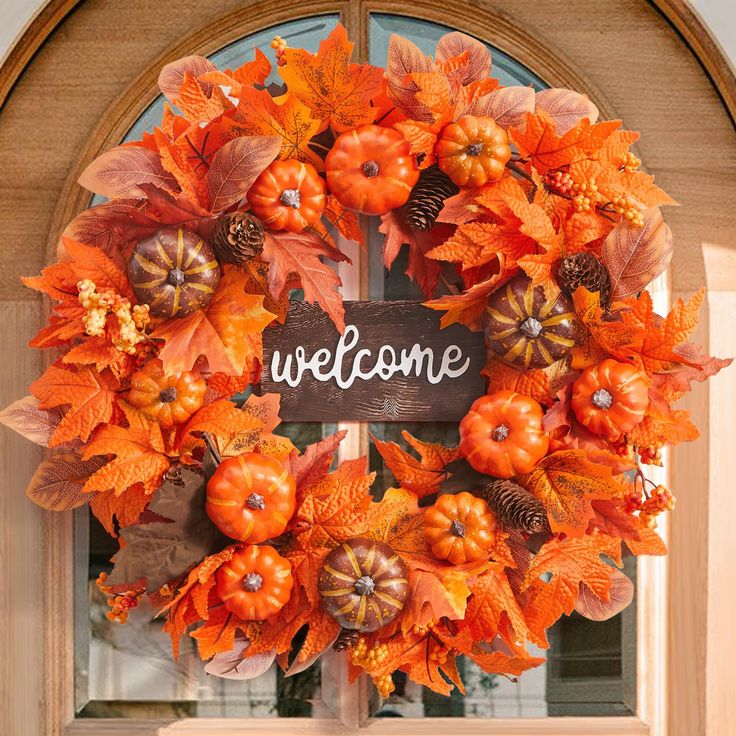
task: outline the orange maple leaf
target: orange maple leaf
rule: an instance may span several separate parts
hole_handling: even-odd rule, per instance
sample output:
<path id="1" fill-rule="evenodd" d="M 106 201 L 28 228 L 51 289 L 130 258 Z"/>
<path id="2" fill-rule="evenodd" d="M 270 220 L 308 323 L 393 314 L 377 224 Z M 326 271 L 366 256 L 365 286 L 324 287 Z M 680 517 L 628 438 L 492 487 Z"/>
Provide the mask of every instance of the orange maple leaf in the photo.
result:
<path id="1" fill-rule="evenodd" d="M 154 330 L 150 337 L 166 342 L 159 355 L 167 375 L 191 370 L 200 355 L 205 357 L 210 371 L 239 376 L 243 373 L 253 348 L 250 338 L 259 334 L 275 317 L 263 307 L 263 297 L 245 293 L 246 277 L 239 269 L 226 267 L 225 272 L 212 299 L 206 307 L 186 317 L 165 321 Z"/>
<path id="2" fill-rule="evenodd" d="M 129 487 L 123 494 L 118 494 L 113 490 L 97 492 L 90 501 L 90 508 L 92 512 L 108 533 L 113 537 L 117 537 L 116 526 L 123 527 L 136 523 L 151 499 L 143 484 L 139 483 Z"/>
<path id="3" fill-rule="evenodd" d="M 39 401 L 41 408 L 47 409 L 65 405 L 70 405 L 54 432 L 49 443 L 50 448 L 78 438 L 86 442 L 97 425 L 110 421 L 116 401 L 117 382 L 109 372 L 98 373 L 86 368 L 77 372 L 51 366 L 40 378 L 31 384 L 30 391 Z"/>
<path id="4" fill-rule="evenodd" d="M 286 63 L 279 67 L 279 73 L 289 89 L 289 93 L 294 95 L 310 109 L 316 118 L 331 125 L 335 130 L 340 132 L 373 122 L 376 110 L 371 104 L 371 100 L 381 91 L 384 70 L 367 64 L 350 64 L 353 46 L 348 40 L 345 28 L 339 23 L 326 39 L 322 41 L 317 54 L 311 54 L 303 49 L 286 49 L 283 57 Z"/>
<path id="5" fill-rule="evenodd" d="M 169 461 L 164 453 L 164 444 L 160 429 L 157 423 L 141 419 L 138 426 L 125 427 L 110 425 L 102 428 L 91 442 L 86 445 L 83 452 L 83 458 L 88 459 L 96 455 L 114 455 L 115 457 L 89 478 L 84 487 L 86 491 L 99 491 L 114 490 L 118 496 L 137 483 L 142 483 L 147 494 L 152 494 L 160 485 L 164 474 L 169 467 Z"/>
<path id="6" fill-rule="evenodd" d="M 393 474 L 402 487 L 412 491 L 420 497 L 437 492 L 440 484 L 447 476 L 444 467 L 460 457 L 459 448 L 449 448 L 437 443 L 425 443 L 415 438 L 408 432 L 404 430 L 401 436 L 421 455 L 419 460 L 403 450 L 397 443 L 379 440 L 371 434 L 371 439 L 382 457 L 386 466 Z"/>
<path id="7" fill-rule="evenodd" d="M 490 357 L 481 373 L 488 377 L 488 392 L 491 393 L 503 390 L 511 390 L 532 397 L 539 403 L 545 405 L 549 405 L 553 402 L 548 375 L 544 370 L 536 369 L 520 371 Z"/>
<path id="8" fill-rule="evenodd" d="M 606 139 L 620 127 L 620 121 L 609 121 L 592 125 L 588 118 L 584 118 L 562 136 L 557 134 L 555 120 L 543 110 L 539 109 L 532 113 L 526 113 L 524 128 L 513 128 L 510 132 L 511 139 L 524 157 L 530 158 L 535 168 L 541 173 L 577 162 L 590 156 L 605 143 Z"/>
<path id="9" fill-rule="evenodd" d="M 553 533 L 563 532 L 572 537 L 578 537 L 584 534 L 593 513 L 590 503 L 592 499 L 604 499 L 623 495 L 624 489 L 613 477 L 609 467 L 590 462 L 586 452 L 582 450 L 562 450 L 545 457 L 532 472 L 519 478 L 519 483 L 529 490 L 544 503 Z"/>

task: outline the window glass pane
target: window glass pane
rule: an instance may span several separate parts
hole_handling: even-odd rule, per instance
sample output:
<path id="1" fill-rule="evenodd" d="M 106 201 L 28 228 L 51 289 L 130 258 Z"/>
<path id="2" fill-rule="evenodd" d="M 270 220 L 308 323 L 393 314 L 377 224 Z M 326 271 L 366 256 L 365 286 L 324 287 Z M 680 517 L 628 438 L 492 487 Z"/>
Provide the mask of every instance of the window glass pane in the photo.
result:
<path id="1" fill-rule="evenodd" d="M 77 712 L 83 717 L 177 718 L 182 717 L 251 717 L 264 718 L 320 715 L 320 666 L 315 667 L 292 677 L 284 678 L 276 666 L 260 677 L 249 681 L 227 680 L 207 675 L 197 654 L 194 639 L 183 639 L 180 660 L 173 662 L 170 639 L 162 630 L 163 620 L 153 618 L 154 610 L 143 600 L 124 626 L 108 621 L 104 615 L 109 609 L 95 582 L 99 573 L 111 567 L 109 560 L 119 547 L 86 508 L 78 510 L 75 523 L 76 577 L 75 606 L 75 683 Z M 256 46 L 267 55 L 276 69 L 275 58 L 269 44 L 274 35 L 280 35 L 291 45 L 316 51 L 320 42 L 338 22 L 337 15 L 325 15 L 291 22 L 267 29 L 234 42 L 210 57 L 220 68 L 235 67 L 252 57 Z M 290 437 L 297 447 L 303 448 L 336 428 L 317 423 L 280 425 L 279 432 Z M 137 139 L 161 120 L 164 99 L 160 96 L 147 109 L 127 134 L 125 140 Z"/>
<path id="2" fill-rule="evenodd" d="M 377 717 L 532 717 L 559 716 L 627 715 L 635 711 L 635 603 L 625 611 L 607 622 L 591 622 L 577 615 L 563 618 L 549 633 L 551 648 L 547 652 L 530 647 L 531 654 L 549 657 L 544 665 L 521 676 L 517 682 L 485 673 L 471 661 L 459 662 L 459 669 L 467 690 L 464 697 L 456 691 L 448 698 L 408 681 L 397 672 L 395 693 L 381 705 L 375 696 L 373 704 Z M 425 53 L 433 54 L 439 37 L 454 29 L 438 24 L 389 14 L 372 14 L 370 20 L 370 61 L 383 66 L 385 62 L 390 34 L 397 33 L 410 39 Z M 383 236 L 378 232 L 377 223 L 371 222 L 369 234 L 370 265 L 369 270 L 370 298 L 375 299 L 422 299 L 421 290 L 404 275 L 407 264 L 407 248 L 402 251 L 388 275 L 382 265 L 381 248 Z M 370 431 L 379 438 L 396 442 L 409 450 L 400 433 L 404 428 L 424 440 L 456 444 L 458 439 L 456 424 L 436 423 L 402 424 L 370 424 Z M 547 85 L 531 71 L 500 50 L 490 46 L 493 62 L 493 73 L 505 85 L 530 85 L 543 90 Z M 394 482 L 393 475 L 383 467 L 380 455 L 371 448 L 371 467 L 379 472 L 374 490 L 377 495 Z M 626 573 L 635 580 L 636 566 L 634 560 L 627 560 Z"/>

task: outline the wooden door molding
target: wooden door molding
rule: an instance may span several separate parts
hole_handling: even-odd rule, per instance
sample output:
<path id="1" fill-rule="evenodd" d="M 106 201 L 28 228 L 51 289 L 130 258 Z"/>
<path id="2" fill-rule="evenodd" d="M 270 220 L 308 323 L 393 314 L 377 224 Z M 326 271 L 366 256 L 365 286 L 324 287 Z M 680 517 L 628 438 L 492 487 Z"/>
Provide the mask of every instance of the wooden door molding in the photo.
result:
<path id="1" fill-rule="evenodd" d="M 74 183 L 81 168 L 99 152 L 116 143 L 155 96 L 159 66 L 185 53 L 209 53 L 255 30 L 288 19 L 329 12 L 341 13 L 363 58 L 368 50 L 366 12 L 387 12 L 451 24 L 503 49 L 550 83 L 585 90 L 607 116 L 617 116 L 644 134 L 638 151 L 646 166 L 683 206 L 666 212 L 679 243 L 670 275 L 672 296 L 679 296 L 707 283 L 712 292 L 701 332 L 705 344 L 726 353 L 734 343 L 736 262 L 732 240 L 736 195 L 734 170 L 736 82 L 731 66 L 703 24 L 683 0 L 629 0 L 618 5 L 602 0 L 493 1 L 415 0 L 410 4 L 396 0 L 310 0 L 282 4 L 236 0 L 157 0 L 155 18 L 150 18 L 150 3 L 49 0 L 0 68 L 0 212 L 5 246 L 0 257 L 0 336 L 9 356 L 0 387 L 2 406 L 19 397 L 42 368 L 43 359 L 24 348 L 41 319 L 40 301 L 18 285 L 18 276 L 38 271 L 53 254 L 60 227 L 88 202 L 88 194 Z M 640 577 L 641 608 L 657 614 L 656 620 L 639 618 L 640 674 L 645 685 L 638 707 L 643 718 L 575 720 L 580 732 L 697 736 L 726 732 L 735 716 L 726 664 L 736 645 L 725 599 L 716 597 L 715 581 L 734 538 L 726 524 L 736 513 L 725 475 L 714 462 L 726 456 L 734 398 L 730 373 L 706 387 L 699 385 L 687 402 L 704 434 L 701 442 L 672 452 L 672 479 L 680 501 L 671 523 L 672 554 L 668 562 L 643 562 Z M 0 679 L 24 684 L 0 703 L 2 731 L 14 734 L 60 734 L 73 719 L 72 568 L 72 516 L 44 513 L 28 503 L 21 492 L 39 457 L 38 450 L 2 431 L 0 450 L 5 484 L 0 517 Z M 573 733 L 572 727 L 551 718 L 542 723 L 492 722 L 493 733 Z M 117 733 L 152 733 L 160 725 L 116 722 Z M 409 726 L 423 733 L 446 732 L 447 724 L 429 719 Z M 200 732 L 205 723 L 187 722 L 166 727 L 161 733 Z M 665 574 L 668 578 L 669 626 L 659 591 Z M 288 721 L 287 728 L 328 728 L 326 723 Z M 92 733 L 96 725 L 78 721 L 68 733 Z M 376 723 L 367 730 L 385 734 L 394 724 Z M 251 722 L 250 727 L 265 733 L 278 725 Z M 470 733 L 485 726 L 462 725 Z M 16 676 L 22 660 L 25 680 Z M 222 732 L 245 725 L 232 722 Z M 665 685 L 675 697 L 665 698 Z"/>

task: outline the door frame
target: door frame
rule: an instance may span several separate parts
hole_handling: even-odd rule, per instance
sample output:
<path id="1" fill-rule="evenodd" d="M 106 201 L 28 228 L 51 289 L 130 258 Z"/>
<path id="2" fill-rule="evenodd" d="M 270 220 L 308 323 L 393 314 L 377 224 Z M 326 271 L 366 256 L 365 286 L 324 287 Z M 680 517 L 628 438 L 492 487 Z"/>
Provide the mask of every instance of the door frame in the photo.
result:
<path id="1" fill-rule="evenodd" d="M 728 522 L 736 513 L 736 497 L 730 492 L 729 479 L 717 461 L 732 454 L 729 417 L 736 415 L 736 390 L 728 372 L 694 391 L 683 405 L 692 410 L 703 435 L 699 443 L 672 452 L 670 483 L 682 490 L 684 511 L 673 515 L 668 535 L 672 543 L 669 560 L 646 559 L 639 562 L 638 670 L 639 716 L 632 718 L 596 718 L 463 721 L 462 732 L 505 734 L 688 734 L 724 733 L 736 717 L 730 693 L 729 659 L 736 653 L 736 639 L 730 613 L 736 603 L 736 594 L 717 587 L 736 543 Z M 103 723 L 73 717 L 73 525 L 71 515 L 54 514 L 32 507 L 19 490 L 41 457 L 39 450 L 1 433 L 5 496 L 0 512 L 0 623 L 5 623 L 0 660 L 0 681 L 23 685 L 3 688 L 8 733 L 81 734 L 97 733 L 138 734 L 283 732 L 352 733 L 354 704 L 344 703 L 335 720 L 291 719 L 285 722 L 187 719 L 171 724 L 108 719 Z M 554 39 L 565 37 L 563 17 L 541 35 L 515 25 L 507 3 L 416 0 L 410 5 L 393 0 L 307 1 L 278 9 L 269 3 L 249 2 L 169 46 L 127 85 L 100 123 L 92 128 L 85 149 L 75 152 L 75 163 L 58 193 L 53 221 L 47 231 L 44 260 L 52 260 L 58 231 L 87 204 L 87 195 L 74 182 L 86 163 L 119 139 L 155 94 L 159 66 L 186 53 L 210 53 L 249 31 L 293 18 L 338 11 L 356 42 L 357 55 L 367 54 L 367 12 L 387 12 L 445 23 L 451 17 L 454 25 L 508 52 L 552 85 L 567 86 L 586 92 L 609 118 L 622 109 L 617 90 L 606 96 L 589 74 L 589 41 L 582 36 L 557 46 Z M 659 286 L 659 303 L 684 295 L 694 282 L 707 284 L 710 290 L 699 337 L 710 351 L 725 355 L 736 342 L 736 260 L 716 230 L 713 239 L 701 238 L 697 263 L 675 259 L 675 268 Z M 681 45 L 702 65 L 723 109 L 711 104 L 709 120 L 723 127 L 724 114 L 736 121 L 736 82 L 733 71 L 707 30 L 684 1 L 642 3 L 639 11 L 648 24 L 656 22 L 646 10 L 656 8 L 661 25 L 671 24 L 679 33 Z M 9 356 L 0 395 L 3 406 L 20 396 L 42 363 L 24 345 L 43 316 L 39 300 L 26 298 L 3 302 L 2 339 Z M 62 43 L 54 35 L 73 11 L 83 12 L 82 0 L 51 0 L 38 14 L 0 68 L 0 102 L 13 106 L 13 91 L 44 45 Z M 736 203 L 736 182 L 729 182 L 727 199 L 716 175 L 733 176 L 726 159 L 696 182 L 704 195 Z M 401 733 L 449 733 L 447 719 L 401 720 Z M 675 124 L 653 118 L 651 131 L 642 124 L 643 136 L 675 134 Z M 399 723 L 374 721 L 365 730 L 377 736 L 395 732 Z M 669 164 L 644 150 L 642 157 L 651 171 L 666 170 Z M 17 678 L 18 645 L 27 652 L 29 673 Z M 360 260 L 358 294 L 365 295 L 367 288 L 367 259 Z M 646 97 L 636 88 L 627 104 L 641 103 L 639 118 L 646 120 Z M 696 225 L 681 216 L 676 223 L 688 235 Z M 696 170 L 698 161 L 689 159 L 686 166 Z M 609 7 L 610 16 L 625 11 Z M 642 64 L 652 60 L 642 52 Z"/>

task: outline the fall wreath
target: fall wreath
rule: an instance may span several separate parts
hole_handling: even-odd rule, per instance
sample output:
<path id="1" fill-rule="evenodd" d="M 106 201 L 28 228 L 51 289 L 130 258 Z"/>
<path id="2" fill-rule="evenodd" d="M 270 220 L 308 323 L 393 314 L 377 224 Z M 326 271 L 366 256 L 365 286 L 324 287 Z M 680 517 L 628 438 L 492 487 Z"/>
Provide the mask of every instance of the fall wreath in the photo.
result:
<path id="1" fill-rule="evenodd" d="M 282 85 L 266 84 L 272 67 L 262 52 L 236 69 L 220 71 L 204 57 L 188 56 L 164 67 L 158 82 L 167 100 L 160 126 L 92 161 L 79 183 L 108 200 L 79 214 L 62 233 L 56 262 L 24 282 L 55 302 L 51 316 L 30 345 L 57 350 L 56 360 L 21 399 L 3 412 L 1 421 L 35 442 L 58 451 L 42 462 L 26 492 L 45 509 L 64 510 L 86 504 L 121 547 L 98 584 L 109 596 L 109 620 L 123 623 L 142 595 L 149 595 L 172 638 L 176 657 L 181 636 L 193 636 L 208 671 L 225 676 L 254 676 L 277 663 L 288 672 L 306 668 L 329 648 L 348 649 L 352 676 L 366 670 L 385 698 L 397 669 L 442 694 L 462 685 L 455 662 L 462 654 L 490 673 L 517 675 L 543 661 L 527 653 L 527 642 L 547 647 L 546 629 L 574 609 L 595 619 L 612 616 L 632 600 L 632 585 L 620 570 L 623 544 L 635 555 L 666 553 L 655 528 L 657 515 L 675 505 L 669 490 L 646 479 L 645 466 L 659 464 L 662 446 L 698 437 L 687 412 L 671 407 L 692 386 L 727 365 L 688 342 L 704 292 L 658 316 L 645 286 L 666 268 L 674 246 L 658 207 L 676 203 L 644 173 L 630 148 L 639 137 L 616 121 L 597 122 L 598 112 L 589 99 L 571 90 L 500 86 L 485 45 L 458 32 L 443 36 L 432 59 L 402 37 L 391 38 L 386 69 L 351 62 L 352 45 L 339 25 L 313 54 L 273 40 Z M 333 463 L 343 432 L 300 449 L 278 433 L 279 395 L 243 395 L 260 380 L 262 332 L 286 317 L 294 289 L 346 329 L 338 274 L 325 261 L 348 261 L 333 238 L 363 239 L 358 214 L 380 217 L 385 267 L 407 246 L 408 269 L 446 325 L 460 323 L 486 336 L 488 386 L 459 425 L 460 447 L 431 444 L 403 433 L 415 456 L 393 442 L 373 441 L 398 484 L 377 498 L 369 492 L 374 478 L 365 458 Z"/>

